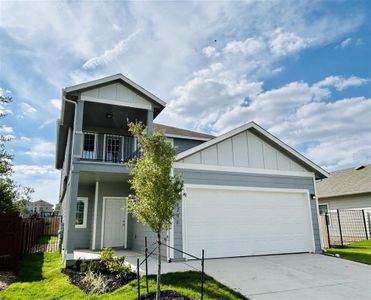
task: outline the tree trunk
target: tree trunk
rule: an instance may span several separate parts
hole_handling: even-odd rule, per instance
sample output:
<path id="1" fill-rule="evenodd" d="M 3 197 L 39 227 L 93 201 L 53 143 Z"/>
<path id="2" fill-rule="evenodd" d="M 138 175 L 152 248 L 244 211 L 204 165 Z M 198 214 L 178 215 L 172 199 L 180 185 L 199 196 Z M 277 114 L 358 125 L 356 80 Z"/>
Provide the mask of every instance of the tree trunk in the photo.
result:
<path id="1" fill-rule="evenodd" d="M 156 300 L 160 300 L 161 296 L 160 295 L 160 285 L 161 267 L 161 252 L 160 254 L 161 238 L 159 231 L 157 234 L 157 239 L 158 247 L 157 251 L 158 265 L 157 275 L 156 290 Z"/>

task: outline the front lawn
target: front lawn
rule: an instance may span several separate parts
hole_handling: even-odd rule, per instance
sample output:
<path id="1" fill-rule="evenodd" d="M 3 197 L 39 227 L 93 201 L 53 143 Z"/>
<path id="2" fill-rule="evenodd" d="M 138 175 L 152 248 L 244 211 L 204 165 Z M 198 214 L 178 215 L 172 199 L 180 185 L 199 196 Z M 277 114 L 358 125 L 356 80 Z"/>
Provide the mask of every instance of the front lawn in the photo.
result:
<path id="1" fill-rule="evenodd" d="M 334 248 L 330 248 L 326 250 L 326 254 L 327 253 L 334 255 L 338 254 L 341 258 L 343 258 L 354 261 L 362 263 L 371 265 L 371 240 L 367 240 L 367 241 L 356 242 L 345 246 Z"/>
<path id="2" fill-rule="evenodd" d="M 0 299 L 100 299 L 136 299 L 137 295 L 137 281 L 135 280 L 120 288 L 111 293 L 99 295 L 88 295 L 75 286 L 69 283 L 67 276 L 62 273 L 62 266 L 60 265 L 61 257 L 58 252 L 53 252 L 49 253 L 36 253 L 25 256 L 21 263 L 20 271 L 18 277 L 18 282 L 12 284 L 4 291 L 0 292 Z M 162 290 L 175 290 L 194 299 L 200 299 L 200 273 L 196 272 L 180 272 L 165 274 L 162 277 Z M 219 283 L 210 277 L 206 276 L 204 290 L 204 299 L 246 299 L 241 295 L 233 291 Z M 149 284 L 150 291 L 155 291 L 155 277 L 151 276 Z M 145 293 L 145 278 L 141 279 L 141 294 Z"/>

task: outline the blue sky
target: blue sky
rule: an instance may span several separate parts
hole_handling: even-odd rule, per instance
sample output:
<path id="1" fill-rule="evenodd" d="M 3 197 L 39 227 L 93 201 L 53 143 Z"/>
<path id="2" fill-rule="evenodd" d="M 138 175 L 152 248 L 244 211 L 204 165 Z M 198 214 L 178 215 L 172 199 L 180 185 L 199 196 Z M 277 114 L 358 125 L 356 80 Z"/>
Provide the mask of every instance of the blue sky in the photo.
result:
<path id="1" fill-rule="evenodd" d="M 121 72 L 168 103 L 167 107 L 156 121 L 170 125 L 219 134 L 249 121 L 253 120 L 329 171 L 371 162 L 371 4 L 367 1 L 318 1 L 162 2 L 65 2 L 43 1 L 21 2 L 14 1 L 0 3 L 0 93 L 12 96 L 15 102 L 1 109 L 9 112 L 0 129 L 2 133 L 14 139 L 7 147 L 15 156 L 15 176 L 19 183 L 35 187 L 34 199 L 42 198 L 55 204 L 58 198 L 59 172 L 54 167 L 56 121 L 59 116 L 61 88 L 85 81 Z"/>

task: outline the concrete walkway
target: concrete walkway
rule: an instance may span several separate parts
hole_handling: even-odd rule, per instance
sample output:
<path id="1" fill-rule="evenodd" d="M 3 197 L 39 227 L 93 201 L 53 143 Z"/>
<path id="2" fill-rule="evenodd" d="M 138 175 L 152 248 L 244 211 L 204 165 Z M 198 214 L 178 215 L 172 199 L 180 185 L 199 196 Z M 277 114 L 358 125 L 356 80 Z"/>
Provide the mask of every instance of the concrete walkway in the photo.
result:
<path id="1" fill-rule="evenodd" d="M 205 260 L 205 272 L 220 282 L 234 289 L 252 300 L 281 299 L 371 299 L 371 266 L 341 259 L 317 254 L 292 254 L 288 255 L 280 255 L 249 257 L 217 259 Z M 162 273 L 184 271 L 201 269 L 200 261 L 175 262 L 169 263 L 162 261 Z M 143 256 L 136 252 L 124 250 L 120 255 L 124 254 L 131 265 L 136 265 L 137 256 L 142 260 Z M 155 258 L 149 258 L 149 273 L 155 274 L 157 265 Z M 141 265 L 141 272 L 144 273 L 144 265 Z"/>

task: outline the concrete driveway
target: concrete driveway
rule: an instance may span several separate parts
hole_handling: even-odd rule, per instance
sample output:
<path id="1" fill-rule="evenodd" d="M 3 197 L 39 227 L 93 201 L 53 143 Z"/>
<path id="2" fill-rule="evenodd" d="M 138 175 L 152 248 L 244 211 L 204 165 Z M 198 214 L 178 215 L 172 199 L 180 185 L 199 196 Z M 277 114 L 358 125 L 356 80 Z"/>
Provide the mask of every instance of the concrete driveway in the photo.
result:
<path id="1" fill-rule="evenodd" d="M 292 254 L 288 255 L 279 255 L 205 260 L 205 272 L 220 282 L 230 287 L 251 299 L 338 299 L 371 299 L 371 266 L 331 257 L 317 254 Z M 184 263 L 180 262 L 163 262 L 162 267 L 163 273 L 192 270 L 200 270 L 200 263 L 196 261 L 188 261 Z M 152 258 L 149 263 L 149 271 L 154 274 L 156 270 L 156 261 Z M 137 253 L 126 256 L 134 265 Z"/>
<path id="2" fill-rule="evenodd" d="M 371 266 L 322 255 L 314 254 L 291 254 L 289 255 L 279 255 L 223 259 L 208 260 L 206 263 L 206 273 L 213 277 L 217 280 L 241 293 L 251 299 L 365 299 L 371 299 Z"/>

